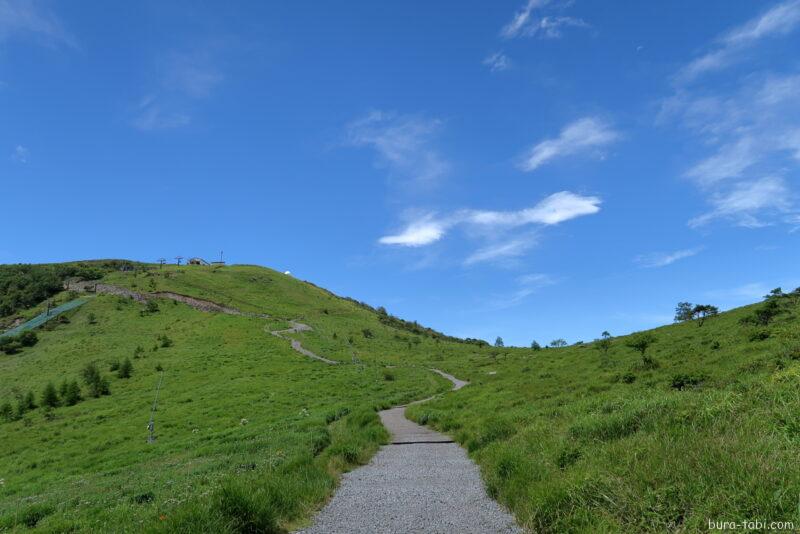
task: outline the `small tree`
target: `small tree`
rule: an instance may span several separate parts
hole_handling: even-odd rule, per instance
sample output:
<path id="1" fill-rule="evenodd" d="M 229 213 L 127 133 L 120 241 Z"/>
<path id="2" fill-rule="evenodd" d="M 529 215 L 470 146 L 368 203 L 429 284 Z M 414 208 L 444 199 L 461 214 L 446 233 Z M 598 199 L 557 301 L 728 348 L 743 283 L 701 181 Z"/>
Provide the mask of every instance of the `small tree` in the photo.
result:
<path id="1" fill-rule="evenodd" d="M 606 330 L 601 334 L 601 338 L 595 341 L 595 345 L 598 350 L 602 352 L 604 357 L 608 355 L 608 351 L 611 349 L 612 343 L 610 334 Z"/>
<path id="2" fill-rule="evenodd" d="M 28 330 L 19 335 L 18 340 L 21 346 L 26 347 L 33 347 L 38 342 L 38 338 L 37 334 L 33 331 Z"/>
<path id="3" fill-rule="evenodd" d="M 89 394 L 94 397 L 98 397 L 110 394 L 108 380 L 102 376 L 94 363 L 92 362 L 86 365 L 82 371 L 82 376 L 89 390 Z"/>
<path id="4" fill-rule="evenodd" d="M 90 312 L 87 317 L 88 324 L 92 325 L 96 324 L 97 320 L 96 315 L 92 312 Z"/>
<path id="5" fill-rule="evenodd" d="M 118 378 L 125 379 L 130 378 L 133 370 L 133 367 L 130 359 L 126 358 L 121 364 L 118 370 Z"/>
<path id="6" fill-rule="evenodd" d="M 58 407 L 60 403 L 57 391 L 53 383 L 49 382 L 46 386 L 42 394 L 41 402 L 41 406 L 53 408 Z"/>
<path id="7" fill-rule="evenodd" d="M 692 313 L 693 317 L 697 317 L 699 319 L 698 324 L 699 327 L 702 327 L 705 321 L 708 317 L 712 317 L 718 315 L 719 311 L 717 307 L 710 305 L 703 305 L 699 304 L 693 307 Z"/>
<path id="8" fill-rule="evenodd" d="M 767 300 L 777 298 L 784 296 L 784 294 L 781 287 L 778 287 L 772 290 L 771 290 L 769 294 L 764 297 Z"/>
<path id="9" fill-rule="evenodd" d="M 562 338 L 559 338 L 552 341 L 551 341 L 549 345 L 554 348 L 563 347 L 567 345 L 567 341 Z"/>
<path id="10" fill-rule="evenodd" d="M 674 322 L 683 322 L 687 321 L 692 320 L 694 316 L 693 311 L 694 308 L 692 304 L 688 302 L 679 302 L 675 309 L 675 313 Z"/>
<path id="11" fill-rule="evenodd" d="M 81 391 L 78 381 L 74 380 L 69 383 L 65 394 L 62 395 L 63 402 L 67 406 L 72 406 L 76 404 L 82 400 Z"/>
<path id="12" fill-rule="evenodd" d="M 504 347 L 504 342 L 502 338 L 503 337 L 498 336 L 495 341 L 494 347 Z"/>
<path id="13" fill-rule="evenodd" d="M 637 334 L 639 335 L 632 336 L 630 340 L 625 344 L 629 347 L 633 349 L 638 351 L 642 355 L 643 359 L 647 350 L 656 340 L 652 334 Z"/>
<path id="14" fill-rule="evenodd" d="M 154 300 L 148 300 L 145 307 L 145 312 L 149 314 L 153 314 L 158 312 L 159 308 L 158 303 Z"/>
<path id="15" fill-rule="evenodd" d="M 537 351 L 541 350 L 541 346 L 535 339 L 531 344 L 531 348 L 533 351 Z"/>
<path id="16" fill-rule="evenodd" d="M 9 422 L 14 419 L 14 411 L 12 406 L 10 402 L 4 402 L 0 407 L 0 419 L 5 420 L 3 421 Z"/>
<path id="17" fill-rule="evenodd" d="M 30 389 L 22 399 L 22 403 L 26 411 L 29 410 L 35 409 L 37 406 L 35 402 L 35 397 L 33 391 Z"/>

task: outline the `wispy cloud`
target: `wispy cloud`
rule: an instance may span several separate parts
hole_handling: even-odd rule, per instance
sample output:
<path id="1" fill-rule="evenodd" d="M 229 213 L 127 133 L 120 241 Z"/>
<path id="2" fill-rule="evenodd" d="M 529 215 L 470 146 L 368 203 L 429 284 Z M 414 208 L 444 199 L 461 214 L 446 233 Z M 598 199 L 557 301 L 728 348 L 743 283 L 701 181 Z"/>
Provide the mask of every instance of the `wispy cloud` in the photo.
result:
<path id="1" fill-rule="evenodd" d="M 520 304 L 529 297 L 537 293 L 543 289 L 557 284 L 560 281 L 551 275 L 540 273 L 532 273 L 518 277 L 515 281 L 517 288 L 506 294 L 496 295 L 490 300 L 489 305 L 490 309 L 505 309 Z"/>
<path id="2" fill-rule="evenodd" d="M 142 99 L 137 107 L 131 123 L 137 129 L 147 131 L 185 127 L 192 122 L 192 111 L 198 102 L 211 96 L 215 88 L 224 80 L 209 52 L 204 50 L 196 52 L 183 52 L 173 51 L 166 54 L 156 69 L 157 73 L 155 88 Z"/>
<path id="3" fill-rule="evenodd" d="M 596 151 L 620 139 L 620 134 L 616 131 L 605 121 L 596 117 L 586 117 L 575 121 L 564 127 L 558 137 L 541 141 L 532 147 L 521 164 L 521 168 L 526 171 L 533 171 L 553 159 L 588 151 Z"/>
<path id="4" fill-rule="evenodd" d="M 483 247 L 470 254 L 464 261 L 464 265 L 473 265 L 478 263 L 491 262 L 520 257 L 529 251 L 537 242 L 535 234 L 527 236 L 517 237 L 507 241 Z"/>
<path id="5" fill-rule="evenodd" d="M 500 211 L 463 209 L 448 214 L 426 213 L 415 213 L 408 217 L 406 225 L 397 233 L 384 236 L 378 240 L 380 244 L 416 248 L 431 245 L 441 240 L 455 227 L 462 227 L 468 237 L 481 239 L 485 243 L 469 255 L 462 263 L 468 265 L 492 262 L 513 264 L 513 260 L 522 256 L 535 246 L 538 240 L 538 229 L 554 225 L 579 217 L 599 213 L 601 201 L 598 197 L 580 195 L 564 191 L 550 195 L 532 207 L 514 211 Z"/>
<path id="6" fill-rule="evenodd" d="M 214 88 L 223 81 L 223 76 L 218 70 L 209 56 L 205 53 L 196 53 L 174 52 L 169 55 L 165 65 L 164 86 L 171 90 L 181 92 L 193 98 L 205 98 L 211 95 Z"/>
<path id="7" fill-rule="evenodd" d="M 433 139 L 440 129 L 442 124 L 440 120 L 424 118 L 380 111 L 372 111 L 367 115 L 352 122 L 346 128 L 346 143 L 352 146 L 373 148 L 379 155 L 379 163 L 389 168 L 394 176 L 417 185 L 429 187 L 437 184 L 449 170 L 450 166 L 433 146 Z"/>
<path id="8" fill-rule="evenodd" d="M 793 204 L 792 195 L 784 180 L 776 177 L 767 177 L 753 181 L 737 183 L 732 189 L 725 192 L 715 193 L 711 198 L 713 210 L 689 221 L 690 227 L 696 227 L 706 224 L 714 219 L 723 218 L 733 221 L 737 225 L 750 228 L 757 228 L 771 224 L 760 218 L 760 214 L 785 214 L 791 219 L 790 212 Z"/>
<path id="9" fill-rule="evenodd" d="M 483 64 L 489 68 L 491 72 L 496 72 L 508 70 L 512 65 L 511 59 L 502 52 L 495 52 L 483 60 Z"/>
<path id="10" fill-rule="evenodd" d="M 643 267 L 652 268 L 664 267 L 674 263 L 680 260 L 694 256 L 698 254 L 703 250 L 701 246 L 696 248 L 684 249 L 671 252 L 659 252 L 642 255 L 636 257 L 634 261 Z"/>
<path id="11" fill-rule="evenodd" d="M 741 25 L 726 32 L 716 40 L 715 48 L 680 71 L 677 77 L 679 81 L 695 81 L 692 85 L 679 82 L 673 95 L 664 101 L 659 121 L 677 120 L 697 136 L 699 147 L 707 147 L 708 153 L 684 172 L 711 204 L 711 210 L 688 221 L 690 227 L 698 227 L 714 221 L 725 221 L 742 227 L 755 228 L 781 223 L 795 225 L 800 213 L 791 182 L 786 180 L 800 165 L 800 102 L 796 95 L 800 93 L 800 75 L 795 64 L 787 57 L 789 72 L 777 73 L 774 64 L 769 72 L 758 72 L 762 62 L 756 54 L 743 53 L 764 38 L 785 35 L 800 27 L 800 0 L 792 0 L 779 3 L 760 15 Z M 731 84 L 704 83 L 701 74 L 725 67 L 733 62 L 751 62 L 753 68 L 747 75 Z"/>
<path id="12" fill-rule="evenodd" d="M 537 36 L 541 38 L 557 38 L 562 36 L 563 29 L 569 27 L 585 28 L 590 26 L 584 20 L 574 17 L 552 14 L 536 13 L 552 6 L 557 9 L 566 7 L 567 3 L 557 2 L 553 3 L 548 0 L 528 0 L 526 4 L 514 14 L 512 19 L 501 31 L 501 36 L 508 39 L 519 37 L 530 37 Z"/>
<path id="13" fill-rule="evenodd" d="M 21 145 L 17 145 L 14 149 L 11 156 L 13 160 L 19 163 L 23 164 L 28 162 L 29 154 L 29 150 Z"/>
<path id="14" fill-rule="evenodd" d="M 594 214 L 600 211 L 601 199 L 593 196 L 583 196 L 565 191 L 548 196 L 533 207 L 515 211 L 461 210 L 446 216 L 439 216 L 430 213 L 421 215 L 410 221 L 400 233 L 381 237 L 378 242 L 385 245 L 420 246 L 429 245 L 443 238 L 449 230 L 458 225 L 466 225 L 477 227 L 492 236 L 501 231 L 534 224 L 546 226 L 553 225 L 581 216 Z"/>
<path id="15" fill-rule="evenodd" d="M 191 121 L 190 115 L 183 113 L 164 110 L 155 97 L 150 96 L 143 99 L 139 106 L 137 115 L 132 122 L 133 126 L 142 131 L 147 131 L 178 128 L 188 125 Z"/>
<path id="16" fill-rule="evenodd" d="M 800 0 L 790 0 L 776 5 L 767 11 L 742 25 L 727 32 L 716 40 L 716 47 L 712 50 L 690 62 L 678 73 L 676 80 L 681 83 L 690 82 L 705 73 L 722 69 L 741 59 L 744 51 L 758 43 L 762 39 L 772 36 L 785 35 L 796 29 L 800 23 Z"/>
<path id="17" fill-rule="evenodd" d="M 58 17 L 51 11 L 41 6 L 39 2 L 32 0 L 0 0 L 0 42 L 16 37 L 23 37 L 27 36 L 38 40 L 43 44 L 50 46 L 63 45 L 76 47 L 76 40 L 65 28 Z"/>

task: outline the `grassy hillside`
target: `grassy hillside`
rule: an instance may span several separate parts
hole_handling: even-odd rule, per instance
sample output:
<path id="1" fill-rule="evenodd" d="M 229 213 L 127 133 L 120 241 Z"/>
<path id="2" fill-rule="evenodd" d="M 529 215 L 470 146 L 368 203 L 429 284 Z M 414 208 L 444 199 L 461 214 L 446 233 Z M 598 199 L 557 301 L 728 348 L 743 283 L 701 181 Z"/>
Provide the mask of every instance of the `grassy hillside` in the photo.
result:
<path id="1" fill-rule="evenodd" d="M 738 309 L 707 320 L 673 325 L 651 331 L 655 341 L 643 356 L 628 346 L 629 338 L 613 338 L 607 353 L 594 344 L 539 350 L 492 347 L 453 339 L 268 269 L 250 266 L 214 267 L 137 266 L 135 271 L 107 270 L 102 281 L 144 292 L 171 291 L 270 316 L 266 319 L 206 313 L 164 299 L 155 313 L 130 300 L 101 294 L 38 334 L 39 342 L 15 355 L 0 355 L 0 402 L 15 404 L 31 389 L 39 405 L 45 385 L 79 380 L 84 399 L 76 405 L 33 409 L 0 425 L 0 529 L 23 530 L 32 524 L 44 530 L 278 532 L 301 523 L 332 494 L 339 473 L 367 460 L 386 437 L 374 410 L 446 390 L 448 384 L 426 369 L 436 367 L 473 381 L 469 387 L 408 411 L 414 418 L 452 434 L 479 463 L 491 493 L 511 508 L 522 525 L 535 532 L 594 531 L 706 531 L 706 520 L 800 520 L 798 513 L 800 430 L 800 323 L 796 297 L 778 298 L 779 313 L 766 326 L 740 322 L 765 304 Z M 334 366 L 305 358 L 267 331 L 283 328 L 296 319 L 314 328 L 294 335 L 308 349 L 342 363 Z M 80 372 L 92 361 L 107 380 L 111 394 L 92 398 Z M 156 444 L 147 444 L 147 423 L 160 372 L 165 376 L 156 417 Z M 112 367 L 128 358 L 134 367 L 130 378 L 119 378 Z"/>
<path id="2" fill-rule="evenodd" d="M 613 339 L 607 354 L 596 343 L 519 354 L 515 352 L 476 365 L 469 375 L 474 385 L 436 402 L 410 408 L 411 417 L 452 434 L 480 464 L 491 493 L 510 507 L 523 525 L 536 532 L 622 532 L 705 531 L 709 520 L 727 521 L 756 520 L 792 521 L 800 527 L 800 463 L 800 327 L 798 296 L 779 298 L 780 313 L 769 325 L 756 326 L 748 321 L 764 304 L 742 308 L 711 318 L 701 328 L 696 321 L 664 327 L 652 331 L 654 342 L 644 355 L 627 346 L 630 338 Z"/>

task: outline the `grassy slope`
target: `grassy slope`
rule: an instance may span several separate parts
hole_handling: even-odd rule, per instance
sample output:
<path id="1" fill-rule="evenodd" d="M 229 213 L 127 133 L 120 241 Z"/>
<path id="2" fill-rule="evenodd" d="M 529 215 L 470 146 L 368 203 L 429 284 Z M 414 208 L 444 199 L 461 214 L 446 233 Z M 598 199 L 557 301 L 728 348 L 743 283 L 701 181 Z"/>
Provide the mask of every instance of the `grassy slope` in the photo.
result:
<path id="1" fill-rule="evenodd" d="M 784 314 L 767 328 L 769 339 L 751 342 L 752 329 L 739 323 L 755 306 L 741 308 L 707 321 L 702 328 L 691 322 L 652 330 L 657 340 L 649 351 L 660 366 L 646 370 L 640 354 L 625 346 L 625 338 L 616 339 L 607 358 L 592 345 L 512 353 L 493 362 L 486 361 L 471 374 L 474 386 L 430 404 L 412 407 L 410 416 L 453 434 L 480 464 L 491 493 L 510 507 L 523 525 L 538 532 L 601 531 L 619 532 L 706 531 L 708 520 L 792 520 L 800 526 L 798 495 L 800 488 L 800 338 L 797 302 L 783 298 Z M 699 386 L 678 390 L 672 387 L 673 376 L 681 374 L 706 378 Z M 631 384 L 621 380 L 627 374 L 636 378 Z"/>
<path id="2" fill-rule="evenodd" d="M 0 402 L 13 399 L 16 393 L 33 389 L 37 397 L 48 381 L 78 378 L 81 367 L 94 360 L 111 380 L 111 396 L 87 399 L 73 407 L 57 407 L 54 420 L 47 420 L 41 408 L 28 413 L 22 421 L 0 424 L 0 480 L 0 526 L 19 528 L 43 515 L 38 526 L 52 530 L 74 528 L 109 531 L 150 529 L 164 523 L 166 530 L 191 529 L 197 520 L 218 530 L 232 530 L 244 516 L 262 529 L 277 517 L 285 526 L 308 516 L 333 490 L 336 473 L 366 460 L 385 437 L 373 408 L 421 397 L 446 387 L 443 381 L 419 368 L 393 369 L 390 382 L 376 366 L 328 366 L 308 359 L 290 350 L 287 343 L 264 332 L 265 320 L 203 313 L 169 301 L 162 302 L 158 314 L 141 317 L 139 304 L 109 296 L 99 296 L 70 315 L 71 323 L 40 333 L 40 343 L 16 356 L 0 356 Z M 155 365 L 161 364 L 166 372 L 156 421 L 157 445 L 146 445 L 146 426 L 158 376 Z M 145 357 L 133 360 L 134 372 L 132 379 L 117 379 L 108 370 L 108 362 L 133 356 L 136 345 L 146 348 Z M 254 301 L 267 296 L 260 311 L 282 310 L 281 300 L 290 296 L 270 287 L 265 294 L 254 292 Z M 247 285 L 226 287 L 237 301 L 251 297 Z M 341 421 L 326 424 L 327 415 L 347 407 L 352 413 Z M 175 345 L 151 351 L 161 333 L 169 336 Z M 311 453 L 329 440 L 333 442 L 316 457 Z M 90 312 L 98 318 L 95 326 L 87 323 Z M 236 506 L 223 499 L 232 492 Z"/>
<path id="3" fill-rule="evenodd" d="M 40 344 L 17 357 L 0 357 L 0 371 L 24 386 L 42 387 L 49 376 L 76 372 L 84 360 L 125 357 L 137 343 L 150 348 L 157 335 L 166 331 L 176 344 L 134 361 L 137 370 L 130 382 L 112 380 L 112 396 L 57 410 L 59 420 L 4 424 L 19 435 L 0 438 L 0 446 L 20 449 L 12 459 L 0 458 L 0 468 L 16 470 L 0 490 L 0 511 L 19 511 L 28 496 L 56 504 L 57 512 L 40 523 L 59 520 L 134 525 L 164 514 L 166 529 L 190 531 L 199 524 L 232 531 L 243 517 L 260 526 L 265 514 L 280 517 L 284 525 L 303 519 L 331 493 L 335 473 L 367 458 L 382 436 L 371 409 L 446 387 L 423 369 L 434 366 L 471 380 L 473 385 L 434 403 L 411 408 L 412 416 L 451 433 L 468 448 L 481 467 L 491 492 L 514 511 L 520 522 L 536 532 L 704 530 L 706 519 L 796 519 L 800 474 L 796 461 L 800 433 L 797 354 L 800 343 L 794 306 L 770 327 L 770 339 L 752 342 L 738 320 L 751 310 L 739 309 L 708 321 L 701 329 L 695 323 L 661 327 L 651 351 L 661 366 L 644 370 L 640 356 L 616 338 L 607 359 L 590 345 L 538 351 L 484 347 L 421 336 L 386 326 L 374 312 L 269 269 L 241 266 L 224 268 L 170 267 L 144 274 L 113 272 L 106 281 L 145 291 L 170 290 L 273 316 L 268 321 L 205 314 L 168 303 L 158 316 L 139 318 L 137 304 L 118 311 L 116 300 L 101 296 L 78 312 L 71 325 L 43 334 Z M 366 365 L 327 366 L 290 352 L 286 342 L 264 334 L 262 328 L 279 328 L 296 318 L 315 328 L 297 336 L 307 348 L 349 364 L 354 356 Z M 157 360 L 167 369 L 170 390 L 158 415 L 159 444 L 150 448 L 143 443 Z M 323 415 L 339 405 L 365 411 L 328 426 L 334 443 L 315 459 L 309 459 L 312 438 L 324 424 Z M 53 444 L 72 450 L 51 467 L 78 461 L 68 484 L 58 482 L 53 468 L 24 468 L 34 458 L 53 458 Z M 670 388 L 674 374 L 707 375 L 700 387 L 679 391 Z M 100 326 L 88 328 L 83 317 L 97 307 Z M 108 447 L 88 456 L 81 447 L 106 440 Z M 131 504 L 133 496 L 154 492 L 152 503 Z M 87 484 L 90 505 L 79 505 L 80 484 Z M 385 365 L 393 365 L 394 382 L 383 379 Z M 344 435 L 359 435 L 358 443 L 347 443 Z M 636 377 L 632 384 L 621 380 L 626 373 Z M 0 400 L 11 389 L 2 382 Z M 241 470 L 255 462 L 255 471 Z M 129 478 L 129 489 L 118 489 Z"/>

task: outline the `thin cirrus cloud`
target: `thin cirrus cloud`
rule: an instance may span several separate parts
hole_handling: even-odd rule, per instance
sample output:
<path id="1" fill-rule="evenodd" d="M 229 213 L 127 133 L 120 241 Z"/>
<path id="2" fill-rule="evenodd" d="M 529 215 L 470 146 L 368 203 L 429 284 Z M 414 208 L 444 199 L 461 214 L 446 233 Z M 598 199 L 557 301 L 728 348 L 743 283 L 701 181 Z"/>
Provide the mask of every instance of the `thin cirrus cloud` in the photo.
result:
<path id="1" fill-rule="evenodd" d="M 51 46 L 65 45 L 71 47 L 76 47 L 77 43 L 72 34 L 67 31 L 58 17 L 52 12 L 46 9 L 37 2 L 27 0 L 0 0 L 0 42 L 16 37 L 30 37 L 46 45 Z"/>
<path id="2" fill-rule="evenodd" d="M 533 171 L 552 160 L 567 156 L 585 152 L 598 151 L 616 141 L 620 138 L 620 134 L 616 131 L 605 121 L 596 117 L 584 117 L 569 124 L 562 129 L 558 137 L 544 140 L 534 145 L 524 157 L 520 165 L 521 169 L 525 171 Z"/>
<path id="3" fill-rule="evenodd" d="M 729 31 L 717 39 L 717 47 L 692 61 L 679 71 L 676 80 L 680 83 L 686 83 L 694 80 L 705 73 L 720 70 L 740 60 L 743 51 L 755 45 L 762 39 L 773 36 L 785 35 L 793 31 L 800 23 L 800 0 L 790 0 L 776 5 L 764 13 Z"/>
<path id="4" fill-rule="evenodd" d="M 689 220 L 689 227 L 698 227 L 706 224 L 715 219 L 727 219 L 742 227 L 757 228 L 771 224 L 761 215 L 783 215 L 787 222 L 791 222 L 795 219 L 792 214 L 793 209 L 792 194 L 784 179 L 777 177 L 767 177 L 756 180 L 738 183 L 729 190 L 715 194 L 711 199 L 712 211 Z"/>
<path id="5" fill-rule="evenodd" d="M 521 256 L 536 244 L 537 238 L 536 232 L 511 237 L 507 236 L 508 232 L 519 228 L 531 226 L 540 227 L 555 225 L 579 217 L 594 214 L 600 211 L 601 198 L 593 196 L 582 196 L 565 190 L 549 196 L 530 208 L 514 211 L 460 210 L 448 215 L 424 214 L 411 221 L 398 233 L 381 237 L 378 241 L 384 245 L 416 248 L 430 245 L 443 239 L 449 231 L 459 226 L 467 228 L 488 239 L 490 243 L 472 253 L 464 262 L 467 265 Z"/>
<path id="6" fill-rule="evenodd" d="M 675 77 L 678 82 L 673 95 L 663 102 L 658 121 L 675 120 L 692 132 L 708 152 L 683 174 L 698 187 L 710 206 L 710 210 L 688 220 L 689 226 L 695 228 L 722 221 L 749 229 L 782 223 L 795 225 L 800 215 L 792 185 L 786 178 L 800 167 L 800 102 L 796 96 L 800 91 L 800 72 L 791 58 L 785 58 L 783 73 L 778 65 L 771 65 L 768 71 L 762 69 L 763 62 L 754 47 L 762 39 L 786 36 L 800 28 L 800 0 L 791 0 L 776 4 L 765 12 L 726 32 L 716 40 L 716 48 L 685 66 Z M 730 66 L 734 61 L 751 66 L 750 72 L 731 85 L 720 86 L 712 81 L 704 83 L 703 74 Z M 753 48 L 751 54 L 742 53 Z"/>
<path id="7" fill-rule="evenodd" d="M 489 68 L 491 72 L 498 72 L 507 70 L 511 68 L 513 64 L 510 58 L 502 52 L 495 52 L 484 59 L 483 64 Z"/>
<path id="8" fill-rule="evenodd" d="M 29 156 L 29 150 L 25 147 L 21 145 L 17 145 L 14 149 L 11 156 L 13 160 L 19 163 L 24 164 L 28 162 Z"/>
<path id="9" fill-rule="evenodd" d="M 148 131 L 180 128 L 189 125 L 192 121 L 191 111 L 198 102 L 210 97 L 215 89 L 224 79 L 207 52 L 190 53 L 174 51 L 168 54 L 158 68 L 159 74 L 157 78 L 156 89 L 140 100 L 131 123 L 134 127 L 142 131 Z"/>
<path id="10" fill-rule="evenodd" d="M 564 29 L 568 27 L 586 28 L 590 26 L 584 20 L 574 17 L 559 15 L 538 15 L 536 11 L 542 11 L 551 6 L 558 7 L 567 7 L 564 3 L 553 3 L 548 0 L 528 0 L 526 4 L 515 13 L 511 21 L 503 27 L 500 33 L 502 37 L 509 39 L 520 37 L 558 38 L 562 36 Z"/>
<path id="11" fill-rule="evenodd" d="M 704 249 L 701 247 L 685 249 L 670 252 L 659 252 L 637 256 L 634 261 L 641 266 L 647 268 L 654 268 L 665 267 L 683 259 L 691 257 L 700 253 Z"/>
<path id="12" fill-rule="evenodd" d="M 418 186 L 430 187 L 437 185 L 450 169 L 450 165 L 434 147 L 434 139 L 439 132 L 442 124 L 441 120 L 375 110 L 348 124 L 345 130 L 345 144 L 356 147 L 368 147 L 374 149 L 378 156 L 378 165 L 389 169 L 393 178 Z"/>

